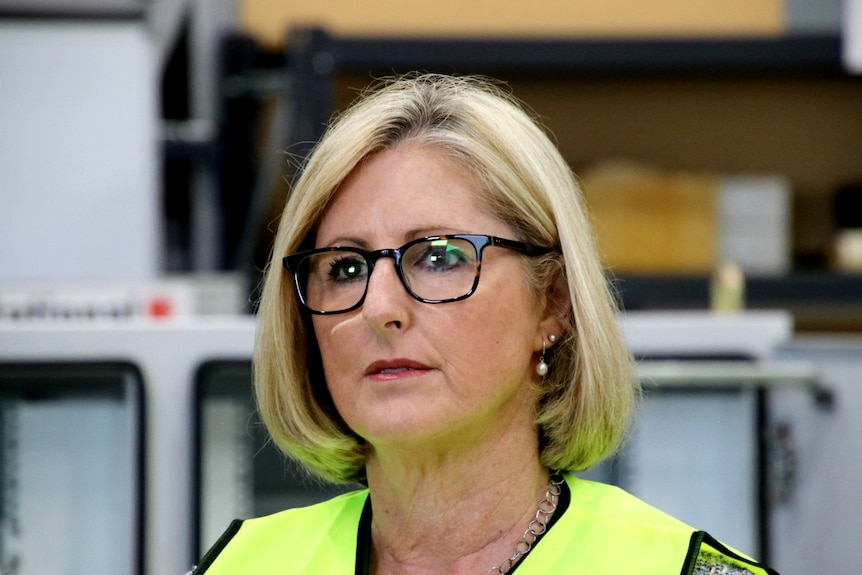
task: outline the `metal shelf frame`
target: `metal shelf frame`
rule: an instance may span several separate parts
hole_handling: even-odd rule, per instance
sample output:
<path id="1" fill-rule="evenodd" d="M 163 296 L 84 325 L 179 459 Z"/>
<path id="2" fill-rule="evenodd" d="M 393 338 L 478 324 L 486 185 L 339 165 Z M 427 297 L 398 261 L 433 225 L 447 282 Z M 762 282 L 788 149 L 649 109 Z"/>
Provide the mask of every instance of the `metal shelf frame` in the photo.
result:
<path id="1" fill-rule="evenodd" d="M 339 72 L 361 72 L 404 73 L 416 70 L 464 74 L 473 73 L 494 75 L 502 79 L 514 76 L 557 78 L 590 75 L 641 75 L 680 74 L 710 77 L 720 74 L 808 74 L 838 76 L 846 75 L 841 61 L 841 38 L 837 35 L 812 35 L 765 38 L 657 39 L 567 39 L 506 38 L 490 39 L 334 36 L 319 28 L 299 28 L 289 32 L 286 44 L 289 77 L 288 96 L 296 105 L 296 142 L 316 142 L 332 112 L 333 83 Z"/>

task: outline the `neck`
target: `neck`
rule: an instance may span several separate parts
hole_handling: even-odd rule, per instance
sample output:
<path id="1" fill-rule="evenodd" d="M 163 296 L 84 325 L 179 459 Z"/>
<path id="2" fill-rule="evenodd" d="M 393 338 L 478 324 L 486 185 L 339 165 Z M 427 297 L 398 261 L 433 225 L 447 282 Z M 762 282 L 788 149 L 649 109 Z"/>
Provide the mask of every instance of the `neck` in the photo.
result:
<path id="1" fill-rule="evenodd" d="M 371 572 L 377 574 L 484 573 L 492 566 L 511 556 L 515 545 L 535 515 L 538 502 L 543 498 L 547 489 L 548 473 L 536 456 L 519 459 L 509 458 L 507 449 L 487 450 L 477 459 L 461 457 L 441 462 L 432 467 L 402 464 L 401 460 L 372 455 L 368 462 L 368 479 L 374 511 L 372 523 L 372 551 Z"/>

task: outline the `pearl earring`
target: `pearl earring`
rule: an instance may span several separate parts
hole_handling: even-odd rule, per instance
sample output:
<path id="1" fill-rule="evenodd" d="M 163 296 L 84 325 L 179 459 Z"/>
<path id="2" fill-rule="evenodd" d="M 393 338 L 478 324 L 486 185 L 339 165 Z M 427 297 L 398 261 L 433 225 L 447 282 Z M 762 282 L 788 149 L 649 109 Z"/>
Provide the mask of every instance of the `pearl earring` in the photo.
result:
<path id="1" fill-rule="evenodd" d="M 536 372 L 539 376 L 543 377 L 549 372 L 549 367 L 545 360 L 546 343 L 543 340 L 543 346 L 538 365 L 536 367 Z M 555 343 L 557 340 L 557 336 L 553 334 L 550 334 L 548 339 L 551 344 Z"/>

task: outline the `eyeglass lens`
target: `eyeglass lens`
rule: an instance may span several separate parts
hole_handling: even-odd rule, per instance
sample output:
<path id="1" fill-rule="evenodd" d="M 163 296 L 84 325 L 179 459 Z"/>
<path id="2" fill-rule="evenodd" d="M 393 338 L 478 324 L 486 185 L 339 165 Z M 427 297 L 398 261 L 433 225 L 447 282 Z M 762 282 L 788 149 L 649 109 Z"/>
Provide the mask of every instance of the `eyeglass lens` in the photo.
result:
<path id="1" fill-rule="evenodd" d="M 461 298 L 473 289 L 479 265 L 479 255 L 475 246 L 468 239 L 442 238 L 411 243 L 401 251 L 399 274 L 411 294 L 422 300 L 435 301 L 445 301 Z M 373 262 L 369 262 L 365 251 L 340 249 L 310 255 L 302 260 L 297 271 L 304 300 L 309 308 L 323 312 L 331 312 L 349 309 L 357 305 L 365 295 Z"/>

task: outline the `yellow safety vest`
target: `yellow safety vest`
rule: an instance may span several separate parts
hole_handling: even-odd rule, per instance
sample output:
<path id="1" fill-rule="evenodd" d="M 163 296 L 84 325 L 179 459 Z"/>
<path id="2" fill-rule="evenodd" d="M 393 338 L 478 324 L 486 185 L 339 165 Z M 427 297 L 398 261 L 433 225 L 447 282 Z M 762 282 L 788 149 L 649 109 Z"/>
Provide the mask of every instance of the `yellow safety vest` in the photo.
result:
<path id="1" fill-rule="evenodd" d="M 581 574 L 600 575 L 686 575 L 717 572 L 735 575 L 777 575 L 775 571 L 756 563 L 719 543 L 704 532 L 699 532 L 618 488 L 568 475 L 566 479 L 571 496 L 568 508 L 530 553 L 517 566 L 517 575 Z M 301 575 L 306 574 L 355 575 L 357 566 L 357 541 L 360 519 L 369 492 L 361 489 L 309 507 L 288 510 L 261 518 L 235 522 L 203 558 L 193 575 Z M 709 567 L 721 567 L 725 570 L 709 571 Z"/>

